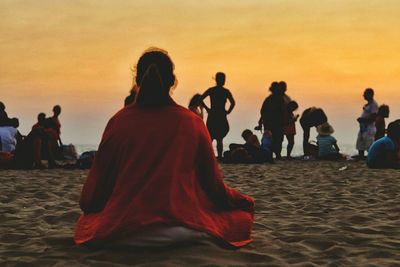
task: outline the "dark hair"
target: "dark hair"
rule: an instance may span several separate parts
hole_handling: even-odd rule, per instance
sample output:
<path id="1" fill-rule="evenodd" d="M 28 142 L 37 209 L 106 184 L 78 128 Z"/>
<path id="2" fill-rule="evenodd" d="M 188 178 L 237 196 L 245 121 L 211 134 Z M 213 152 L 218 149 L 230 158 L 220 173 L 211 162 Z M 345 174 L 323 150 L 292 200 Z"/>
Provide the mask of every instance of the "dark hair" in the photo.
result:
<path id="1" fill-rule="evenodd" d="M 5 106 L 3 102 L 0 101 L 0 110 L 3 111 L 5 110 Z"/>
<path id="2" fill-rule="evenodd" d="M 387 132 L 387 136 L 395 139 L 400 138 L 400 120 L 396 120 L 392 122 L 388 125 Z"/>
<path id="3" fill-rule="evenodd" d="M 275 94 L 279 92 L 279 83 L 275 81 L 271 83 L 269 90 L 270 90 L 272 94 Z"/>
<path id="4" fill-rule="evenodd" d="M 280 81 L 278 84 L 280 92 L 283 94 L 285 93 L 287 89 L 287 85 L 285 81 Z"/>
<path id="5" fill-rule="evenodd" d="M 188 106 L 189 108 L 191 107 L 195 107 L 200 105 L 200 103 L 202 95 L 200 94 L 195 94 L 191 99 Z"/>
<path id="6" fill-rule="evenodd" d="M 60 114 L 61 112 L 61 106 L 59 105 L 55 105 L 53 108 L 53 112 L 56 113 Z"/>
<path id="7" fill-rule="evenodd" d="M 18 118 L 11 118 L 10 121 L 10 125 L 15 128 L 18 128 L 19 126 L 19 122 Z"/>
<path id="8" fill-rule="evenodd" d="M 254 134 L 253 133 L 251 130 L 247 129 L 245 129 L 242 133 L 241 137 L 242 136 L 246 141 L 246 138 Z"/>
<path id="9" fill-rule="evenodd" d="M 365 88 L 364 95 L 365 96 L 370 96 L 372 98 L 374 95 L 374 90 L 371 88 L 367 88 L 366 90 Z"/>
<path id="10" fill-rule="evenodd" d="M 39 113 L 37 117 L 37 119 L 39 122 L 45 119 L 46 119 L 46 114 L 42 112 L 43 113 Z"/>
<path id="11" fill-rule="evenodd" d="M 390 111 L 389 106 L 384 104 L 380 106 L 378 110 L 378 115 L 383 117 L 385 118 L 389 117 Z"/>
<path id="12" fill-rule="evenodd" d="M 289 112 L 292 112 L 298 109 L 298 107 L 299 107 L 297 102 L 295 101 L 291 101 L 287 104 L 287 108 Z"/>
<path id="13" fill-rule="evenodd" d="M 148 106 L 160 106 L 168 104 L 170 99 L 169 94 L 170 89 L 175 85 L 174 65 L 167 52 L 163 50 L 155 48 L 151 48 L 142 55 L 139 60 L 136 67 L 136 84 L 140 87 L 136 99 L 136 104 L 143 107 Z"/>
<path id="14" fill-rule="evenodd" d="M 225 73 L 221 72 L 217 72 L 216 75 L 215 79 L 218 86 L 223 86 L 225 83 L 226 77 Z"/>

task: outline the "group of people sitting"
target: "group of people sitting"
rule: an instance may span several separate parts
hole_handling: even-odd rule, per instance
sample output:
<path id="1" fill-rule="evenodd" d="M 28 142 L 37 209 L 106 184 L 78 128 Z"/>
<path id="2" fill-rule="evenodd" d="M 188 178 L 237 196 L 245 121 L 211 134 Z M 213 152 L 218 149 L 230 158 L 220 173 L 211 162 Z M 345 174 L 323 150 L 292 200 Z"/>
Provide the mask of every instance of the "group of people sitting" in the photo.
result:
<path id="1" fill-rule="evenodd" d="M 37 122 L 32 127 L 31 131 L 25 136 L 18 131 L 19 121 L 17 118 L 9 118 L 4 104 L 0 101 L 0 167 L 7 168 L 18 168 L 27 169 L 36 168 L 40 169 L 57 167 L 56 160 L 62 157 L 61 152 L 61 148 L 62 144 L 60 134 L 61 125 L 59 120 L 59 116 L 61 112 L 61 107 L 57 105 L 53 107 L 53 116 L 46 118 L 45 113 L 40 113 L 37 118 Z M 43 164 L 42 159 L 48 159 L 48 164 L 47 166 Z"/>

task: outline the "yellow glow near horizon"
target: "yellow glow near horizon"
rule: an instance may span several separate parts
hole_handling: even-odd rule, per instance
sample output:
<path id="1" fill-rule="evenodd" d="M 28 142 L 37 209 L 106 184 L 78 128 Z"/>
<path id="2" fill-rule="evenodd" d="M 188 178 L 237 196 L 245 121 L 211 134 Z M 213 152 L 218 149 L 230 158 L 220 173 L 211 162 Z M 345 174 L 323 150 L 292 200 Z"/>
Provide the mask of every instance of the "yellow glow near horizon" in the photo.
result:
<path id="1" fill-rule="evenodd" d="M 60 0 L 18 1 L 2 0 L 0 4 L 0 100 L 6 103 L 9 114 L 21 117 L 25 132 L 33 123 L 37 113 L 44 111 L 49 113 L 53 104 L 58 103 L 63 106 L 63 137 L 77 143 L 97 142 L 105 122 L 121 105 L 130 88 L 132 80 L 130 68 L 147 47 L 157 46 L 168 50 L 175 63 L 179 84 L 173 96 L 184 106 L 194 93 L 203 91 L 214 84 L 212 78 L 216 71 L 224 71 L 227 75 L 227 87 L 231 89 L 239 105 L 230 117 L 233 134 L 237 135 L 244 128 L 256 123 L 259 107 L 267 92 L 268 85 L 275 80 L 287 80 L 290 95 L 299 102 L 301 110 L 311 105 L 324 106 L 336 124 L 343 123 L 343 134 L 356 135 L 344 132 L 350 126 L 356 128 L 354 118 L 360 113 L 362 102 L 362 90 L 367 87 L 375 88 L 378 101 L 388 103 L 392 109 L 392 118 L 399 115 L 400 92 L 397 88 L 399 84 L 400 62 L 399 48 L 400 2 L 396 1 L 286 1 L 200 1 L 64 1 Z M 76 133 L 86 126 L 84 133 Z"/>

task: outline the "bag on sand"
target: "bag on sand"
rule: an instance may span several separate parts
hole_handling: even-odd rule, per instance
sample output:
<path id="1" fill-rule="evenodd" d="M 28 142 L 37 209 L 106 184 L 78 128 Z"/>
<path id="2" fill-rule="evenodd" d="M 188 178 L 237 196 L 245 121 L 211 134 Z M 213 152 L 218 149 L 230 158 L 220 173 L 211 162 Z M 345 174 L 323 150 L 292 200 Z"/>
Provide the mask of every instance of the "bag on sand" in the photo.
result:
<path id="1" fill-rule="evenodd" d="M 62 148 L 62 151 L 63 159 L 68 160 L 76 160 L 78 159 L 78 155 L 76 151 L 75 146 L 72 144 L 68 144 L 70 145 L 62 145 L 61 150 Z"/>

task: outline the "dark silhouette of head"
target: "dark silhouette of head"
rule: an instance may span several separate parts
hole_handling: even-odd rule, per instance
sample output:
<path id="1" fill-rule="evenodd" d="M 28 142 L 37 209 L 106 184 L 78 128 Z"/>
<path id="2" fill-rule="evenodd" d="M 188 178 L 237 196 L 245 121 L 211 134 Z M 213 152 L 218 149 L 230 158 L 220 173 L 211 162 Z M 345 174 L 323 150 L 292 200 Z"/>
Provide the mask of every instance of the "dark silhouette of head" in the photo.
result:
<path id="1" fill-rule="evenodd" d="M 4 111 L 6 107 L 5 107 L 4 103 L 0 101 L 0 111 Z"/>
<path id="2" fill-rule="evenodd" d="M 11 118 L 10 121 L 10 126 L 15 127 L 13 128 L 18 128 L 19 126 L 19 122 L 18 118 Z"/>
<path id="3" fill-rule="evenodd" d="M 143 107 L 148 106 L 162 106 L 168 104 L 170 99 L 169 94 L 171 88 L 175 85 L 176 79 L 174 73 L 174 64 L 166 51 L 156 48 L 151 48 L 146 50 L 139 60 L 136 67 L 136 84 L 140 87 L 136 99 L 136 104 Z"/>
<path id="4" fill-rule="evenodd" d="M 189 103 L 189 107 L 188 105 L 189 109 L 191 107 L 196 107 L 200 105 L 201 103 L 201 99 L 202 95 L 200 94 L 195 94 L 191 99 Z"/>
<path id="5" fill-rule="evenodd" d="M 374 94 L 374 90 L 372 88 L 368 88 L 366 89 L 365 90 L 363 96 L 365 100 L 369 101 L 373 100 Z"/>
<path id="6" fill-rule="evenodd" d="M 61 106 L 59 105 L 55 105 L 53 108 L 53 112 L 55 116 L 59 116 L 61 113 Z"/>
<path id="7" fill-rule="evenodd" d="M 378 110 L 378 115 L 384 118 L 388 118 L 390 113 L 390 110 L 388 105 L 383 104 L 383 105 L 380 106 Z"/>
<path id="8" fill-rule="evenodd" d="M 290 101 L 287 106 L 289 112 L 292 112 L 298 109 L 298 107 L 299 107 L 297 102 L 295 101 Z"/>
<path id="9" fill-rule="evenodd" d="M 39 113 L 37 117 L 38 122 L 39 124 L 43 124 L 46 120 L 46 114 L 44 113 Z"/>
<path id="10" fill-rule="evenodd" d="M 247 129 L 245 129 L 242 133 L 242 135 L 241 135 L 244 140 L 247 141 L 253 134 L 253 132 L 251 130 Z"/>
<path id="11" fill-rule="evenodd" d="M 215 78 L 217 86 L 224 86 L 225 84 L 226 77 L 225 73 L 221 72 L 217 72 Z"/>
<path id="12" fill-rule="evenodd" d="M 269 89 L 272 94 L 278 94 L 279 92 L 279 83 L 275 81 L 273 82 L 272 82 Z"/>
<path id="13" fill-rule="evenodd" d="M 279 87 L 280 93 L 285 94 L 287 90 L 287 85 L 285 81 L 280 81 L 278 85 Z"/>
<path id="14" fill-rule="evenodd" d="M 391 138 L 392 139 L 399 140 L 400 138 L 400 120 L 396 120 L 392 122 L 388 125 L 387 132 L 387 136 Z"/>

